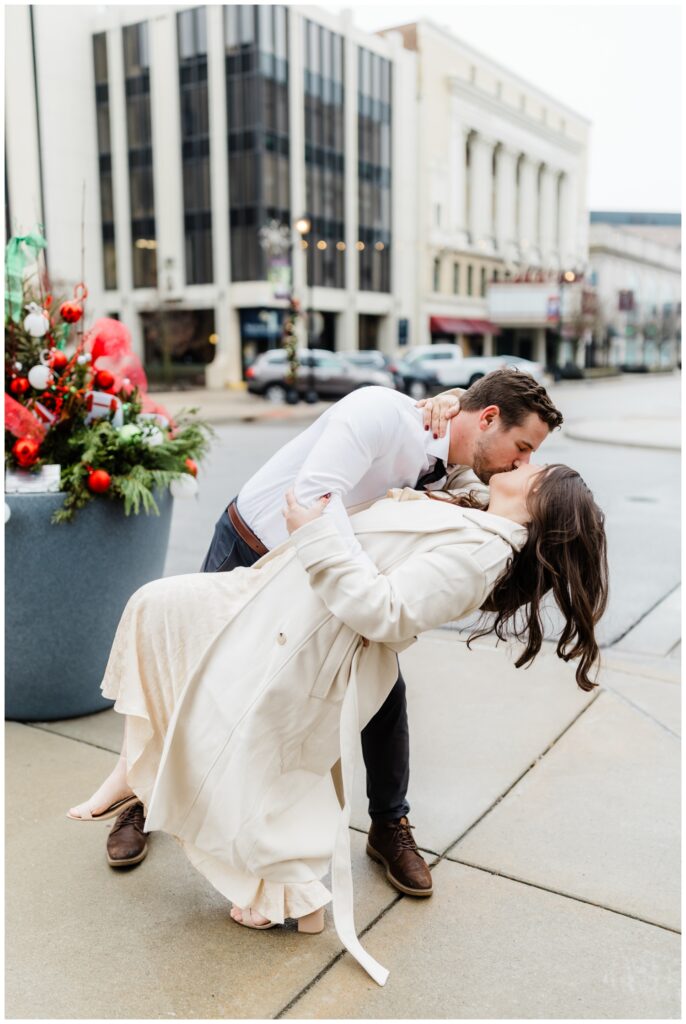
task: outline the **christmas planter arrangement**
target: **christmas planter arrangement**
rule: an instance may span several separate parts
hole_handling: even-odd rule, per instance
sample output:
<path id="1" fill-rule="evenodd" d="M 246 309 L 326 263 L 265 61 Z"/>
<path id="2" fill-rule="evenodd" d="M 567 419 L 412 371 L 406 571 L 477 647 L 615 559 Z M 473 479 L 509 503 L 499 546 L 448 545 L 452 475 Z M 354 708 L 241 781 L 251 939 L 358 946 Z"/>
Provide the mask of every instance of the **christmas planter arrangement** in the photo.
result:
<path id="1" fill-rule="evenodd" d="M 210 429 L 189 414 L 175 420 L 147 394 L 147 380 L 126 328 L 116 320 L 100 319 L 84 332 L 85 285 L 78 284 L 71 299 L 60 303 L 53 298 L 44 275 L 37 274 L 34 285 L 26 281 L 26 249 L 37 255 L 46 244 L 39 234 L 11 239 L 7 247 L 5 435 L 6 445 L 6 718 L 18 720 L 48 720 L 90 713 L 112 705 L 100 695 L 99 686 L 119 618 L 129 596 L 141 585 L 163 574 L 174 497 L 193 496 L 197 491 L 197 463 L 208 450 Z"/>

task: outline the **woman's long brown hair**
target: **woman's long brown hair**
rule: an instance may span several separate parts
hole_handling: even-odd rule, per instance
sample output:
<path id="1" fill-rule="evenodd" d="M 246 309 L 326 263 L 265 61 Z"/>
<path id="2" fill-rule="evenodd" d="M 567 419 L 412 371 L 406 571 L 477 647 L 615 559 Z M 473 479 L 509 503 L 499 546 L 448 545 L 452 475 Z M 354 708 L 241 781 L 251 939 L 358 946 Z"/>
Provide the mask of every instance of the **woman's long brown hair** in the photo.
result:
<path id="1" fill-rule="evenodd" d="M 576 471 L 564 465 L 549 465 L 536 479 L 527 498 L 527 508 L 531 516 L 526 544 L 513 557 L 481 610 L 496 612 L 495 620 L 485 628 L 479 628 L 470 636 L 469 641 L 494 632 L 501 641 L 513 637 L 525 643 L 525 649 L 515 663 L 517 668 L 530 664 L 539 652 L 543 641 L 541 606 L 545 594 L 551 591 L 565 621 L 556 648 L 557 655 L 566 662 L 578 658 L 576 681 L 585 692 L 597 686 L 588 675 L 600 655 L 594 629 L 606 609 L 608 593 L 607 548 L 603 513 L 594 501 L 591 491 Z M 470 495 L 450 498 L 456 504 L 469 507 L 483 507 Z"/>

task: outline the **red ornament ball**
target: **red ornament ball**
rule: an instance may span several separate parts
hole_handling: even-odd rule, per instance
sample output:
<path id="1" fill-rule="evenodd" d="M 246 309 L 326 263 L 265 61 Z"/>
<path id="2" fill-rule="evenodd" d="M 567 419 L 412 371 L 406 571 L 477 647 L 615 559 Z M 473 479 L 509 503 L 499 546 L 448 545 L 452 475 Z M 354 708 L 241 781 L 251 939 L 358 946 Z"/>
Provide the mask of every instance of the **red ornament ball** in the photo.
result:
<path id="1" fill-rule="evenodd" d="M 30 386 L 28 379 L 25 377 L 17 377 L 11 381 L 10 388 L 11 392 L 15 395 L 22 395 L 26 393 Z"/>
<path id="2" fill-rule="evenodd" d="M 78 303 L 70 301 L 66 301 L 60 305 L 60 315 L 63 320 L 68 323 L 75 323 L 79 321 L 83 314 L 82 308 Z"/>
<path id="3" fill-rule="evenodd" d="M 98 469 L 90 472 L 87 482 L 89 489 L 94 493 L 104 493 L 109 489 L 111 482 L 111 475 L 104 470 Z"/>
<path id="4" fill-rule="evenodd" d="M 67 365 L 69 360 L 66 354 L 61 350 L 55 349 L 50 353 L 49 362 L 51 368 L 59 372 L 63 370 Z"/>
<path id="5" fill-rule="evenodd" d="M 198 471 L 198 467 L 196 462 L 190 458 L 185 459 L 185 465 L 188 471 L 193 477 L 197 477 Z"/>
<path id="6" fill-rule="evenodd" d="M 32 439 L 27 437 L 18 439 L 12 447 L 12 451 L 20 467 L 27 468 L 33 465 L 38 459 L 40 444 Z"/>
<path id="7" fill-rule="evenodd" d="M 112 373 L 107 370 L 99 370 L 95 376 L 95 383 L 98 388 L 105 391 L 109 390 L 114 384 L 115 379 Z"/>

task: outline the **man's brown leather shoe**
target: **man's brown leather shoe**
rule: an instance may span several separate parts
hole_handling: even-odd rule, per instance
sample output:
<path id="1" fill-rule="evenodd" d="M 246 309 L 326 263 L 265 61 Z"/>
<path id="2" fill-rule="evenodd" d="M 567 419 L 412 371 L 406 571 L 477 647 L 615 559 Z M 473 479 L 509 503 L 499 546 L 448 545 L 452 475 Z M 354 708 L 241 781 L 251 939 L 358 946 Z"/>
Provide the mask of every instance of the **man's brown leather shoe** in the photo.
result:
<path id="1" fill-rule="evenodd" d="M 109 833 L 107 840 L 107 859 L 110 866 L 114 867 L 131 866 L 139 863 L 146 857 L 148 846 L 147 835 L 144 831 L 144 823 L 145 817 L 144 808 L 142 802 L 137 802 L 124 810 L 117 818 Z"/>
<path id="2" fill-rule="evenodd" d="M 398 821 L 380 822 L 372 822 L 369 832 L 366 851 L 369 856 L 385 866 L 387 879 L 398 891 L 415 896 L 430 896 L 433 892 L 431 871 L 420 854 L 411 832 L 412 827 L 406 817 L 401 817 Z"/>

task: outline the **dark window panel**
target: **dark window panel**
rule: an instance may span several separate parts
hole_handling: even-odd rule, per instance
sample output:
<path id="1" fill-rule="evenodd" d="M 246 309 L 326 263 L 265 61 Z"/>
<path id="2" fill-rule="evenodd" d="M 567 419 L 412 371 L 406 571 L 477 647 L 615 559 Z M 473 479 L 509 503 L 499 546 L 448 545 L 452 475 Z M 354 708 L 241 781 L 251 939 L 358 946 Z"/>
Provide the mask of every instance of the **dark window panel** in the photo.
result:
<path id="1" fill-rule="evenodd" d="M 206 10 L 203 6 L 177 14 L 181 131 L 181 148 L 184 212 L 185 254 L 186 283 L 191 284 L 209 283 L 213 280 L 211 195 L 209 155 L 210 150 L 207 73 Z"/>
<path id="2" fill-rule="evenodd" d="M 123 28 L 123 34 L 126 82 L 126 109 L 133 275 L 133 287 L 155 287 L 157 283 L 157 269 L 156 250 L 153 246 L 156 238 L 154 192 L 152 166 L 149 61 L 149 39 L 147 22 Z"/>
<path id="3" fill-rule="evenodd" d="M 103 84 L 107 87 L 108 77 L 108 71 L 106 33 L 96 34 L 93 38 L 94 72 L 96 84 Z"/>
<path id="4" fill-rule="evenodd" d="M 195 56 L 194 27 L 194 10 L 189 10 L 178 13 L 177 18 L 178 41 L 179 55 L 181 60 Z"/>
<path id="5" fill-rule="evenodd" d="M 109 290 L 117 288 L 113 192 L 112 188 L 108 72 L 106 33 L 99 33 L 93 37 L 93 49 L 96 109 L 96 125 L 98 152 L 101 231 L 104 287 Z"/>
<path id="6" fill-rule="evenodd" d="M 269 218 L 290 223 L 289 194 L 289 132 L 287 66 L 287 9 L 280 5 L 262 5 L 258 7 L 237 7 L 225 16 L 225 40 L 227 55 L 225 64 L 228 125 L 229 187 L 232 276 L 234 280 L 264 279 L 267 261 L 259 244 L 258 231 Z"/>

